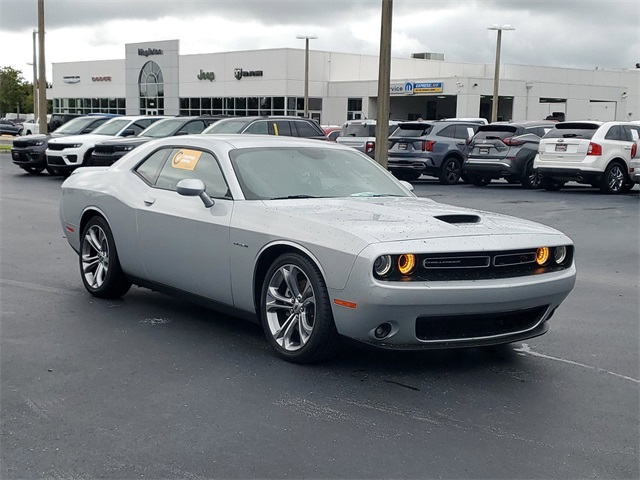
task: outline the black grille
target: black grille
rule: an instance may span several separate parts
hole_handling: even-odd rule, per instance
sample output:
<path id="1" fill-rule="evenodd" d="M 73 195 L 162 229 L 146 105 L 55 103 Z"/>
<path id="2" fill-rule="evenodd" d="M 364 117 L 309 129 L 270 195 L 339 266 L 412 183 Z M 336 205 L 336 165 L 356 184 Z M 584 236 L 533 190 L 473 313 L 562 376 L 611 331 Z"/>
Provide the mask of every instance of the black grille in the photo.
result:
<path id="1" fill-rule="evenodd" d="M 50 165 L 57 165 L 62 166 L 66 165 L 62 157 L 52 156 L 48 155 L 50 156 L 47 156 L 47 163 Z"/>
<path id="2" fill-rule="evenodd" d="M 105 155 L 112 154 L 116 151 L 116 147 L 115 146 L 107 145 L 97 145 L 94 150 L 93 152 L 94 154 Z"/>
<path id="3" fill-rule="evenodd" d="M 74 144 L 70 144 L 56 143 L 57 144 L 50 143 L 48 146 L 49 149 L 55 151 L 59 151 L 63 150 L 67 148 L 73 148 Z"/>
<path id="4" fill-rule="evenodd" d="M 416 319 L 416 337 L 421 340 L 435 340 L 440 341 L 486 337 L 509 334 L 533 329 L 540 322 L 549 306 L 545 305 L 522 310 L 481 314 L 432 316 L 421 316 Z"/>

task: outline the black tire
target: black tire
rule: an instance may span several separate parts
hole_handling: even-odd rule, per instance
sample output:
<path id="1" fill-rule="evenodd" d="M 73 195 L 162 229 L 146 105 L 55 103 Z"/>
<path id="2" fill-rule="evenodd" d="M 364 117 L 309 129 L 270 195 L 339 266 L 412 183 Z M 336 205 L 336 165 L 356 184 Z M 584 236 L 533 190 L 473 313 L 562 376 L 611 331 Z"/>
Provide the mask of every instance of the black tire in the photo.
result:
<path id="1" fill-rule="evenodd" d="M 462 172 L 462 168 L 460 160 L 454 157 L 449 157 L 444 159 L 439 171 L 439 183 L 445 185 L 451 185 L 456 184 L 459 182 Z"/>
<path id="2" fill-rule="evenodd" d="M 522 186 L 527 189 L 535 189 L 540 188 L 542 176 L 538 172 L 534 170 L 533 165 L 533 159 L 527 163 L 524 174 L 521 181 Z"/>
<path id="3" fill-rule="evenodd" d="M 469 176 L 469 180 L 472 185 L 476 186 L 483 187 L 487 185 L 491 182 L 491 178 L 482 176 L 475 174 L 470 174 Z"/>
<path id="4" fill-rule="evenodd" d="M 294 363 L 312 363 L 325 360 L 337 352 L 339 337 L 334 322 L 327 287 L 317 266 L 305 257 L 297 253 L 283 254 L 275 260 L 268 270 L 263 281 L 260 300 L 260 317 L 267 340 L 281 358 Z"/>
<path id="5" fill-rule="evenodd" d="M 600 189 L 601 193 L 610 194 L 618 194 L 623 192 L 623 187 L 628 181 L 624 166 L 618 162 L 614 162 L 609 165 L 605 171 L 600 184 Z"/>
<path id="6" fill-rule="evenodd" d="M 565 182 L 561 181 L 554 180 L 553 178 L 547 177 L 542 177 L 540 181 L 540 183 L 541 187 L 548 191 L 558 191 L 564 186 Z"/>
<path id="7" fill-rule="evenodd" d="M 50 176 L 59 176 L 61 175 L 59 171 L 52 167 L 48 166 L 47 165 L 46 170 Z"/>
<path id="8" fill-rule="evenodd" d="M 626 193 L 630 191 L 634 188 L 635 184 L 634 182 L 627 182 L 629 183 L 625 183 L 622 188 L 622 193 Z"/>
<path id="9" fill-rule="evenodd" d="M 44 167 L 43 167 L 23 166 L 22 169 L 28 173 L 32 175 L 38 175 L 42 173 L 44 171 L 45 167 Z"/>
<path id="10" fill-rule="evenodd" d="M 121 297 L 130 289 L 131 284 L 121 268 L 112 233 L 108 224 L 103 217 L 95 216 L 84 226 L 80 240 L 80 247 L 79 262 L 81 277 L 86 290 L 92 295 L 99 298 L 112 299 Z"/>
<path id="11" fill-rule="evenodd" d="M 421 172 L 415 171 L 405 170 L 401 170 L 399 171 L 392 171 L 393 175 L 400 180 L 408 181 L 412 181 L 416 180 L 421 176 Z"/>
<path id="12" fill-rule="evenodd" d="M 468 173 L 464 172 L 463 172 L 460 177 L 461 181 L 466 184 L 469 184 L 470 182 L 470 176 Z"/>

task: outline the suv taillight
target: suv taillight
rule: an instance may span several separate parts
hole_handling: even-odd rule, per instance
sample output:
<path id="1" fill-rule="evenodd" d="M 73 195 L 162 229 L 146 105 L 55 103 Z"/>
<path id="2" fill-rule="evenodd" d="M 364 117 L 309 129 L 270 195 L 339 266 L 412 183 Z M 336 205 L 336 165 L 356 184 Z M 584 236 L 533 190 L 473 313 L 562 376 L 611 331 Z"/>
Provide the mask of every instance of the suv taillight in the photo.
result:
<path id="1" fill-rule="evenodd" d="M 502 140 L 503 143 L 508 146 L 515 146 L 522 145 L 526 143 L 524 140 L 513 138 L 515 137 L 509 137 Z"/>
<path id="2" fill-rule="evenodd" d="M 434 148 L 434 146 L 436 142 L 431 140 L 426 140 L 428 141 L 422 141 L 422 151 L 427 151 L 432 152 Z"/>
<path id="3" fill-rule="evenodd" d="M 635 158 L 636 157 L 637 149 L 637 145 L 635 142 L 632 146 L 631 153 L 631 158 Z"/>
<path id="4" fill-rule="evenodd" d="M 372 153 L 375 149 L 375 142 L 373 141 L 367 141 L 365 145 L 365 153 Z"/>
<path id="5" fill-rule="evenodd" d="M 587 155 L 593 155 L 598 156 L 602 155 L 602 149 L 601 145 L 598 144 L 593 142 L 590 142 L 589 147 L 588 145 Z"/>

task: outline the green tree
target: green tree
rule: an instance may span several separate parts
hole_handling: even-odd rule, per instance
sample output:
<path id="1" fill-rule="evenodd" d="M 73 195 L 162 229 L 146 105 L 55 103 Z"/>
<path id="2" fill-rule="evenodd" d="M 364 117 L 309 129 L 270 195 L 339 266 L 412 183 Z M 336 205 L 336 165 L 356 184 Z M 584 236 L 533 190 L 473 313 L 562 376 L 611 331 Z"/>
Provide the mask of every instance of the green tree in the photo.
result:
<path id="1" fill-rule="evenodd" d="M 4 117 L 6 113 L 13 112 L 28 113 L 33 112 L 33 99 L 31 98 L 32 84 L 26 82 L 22 76 L 22 72 L 11 67 L 2 67 L 0 70 L 0 117 Z"/>

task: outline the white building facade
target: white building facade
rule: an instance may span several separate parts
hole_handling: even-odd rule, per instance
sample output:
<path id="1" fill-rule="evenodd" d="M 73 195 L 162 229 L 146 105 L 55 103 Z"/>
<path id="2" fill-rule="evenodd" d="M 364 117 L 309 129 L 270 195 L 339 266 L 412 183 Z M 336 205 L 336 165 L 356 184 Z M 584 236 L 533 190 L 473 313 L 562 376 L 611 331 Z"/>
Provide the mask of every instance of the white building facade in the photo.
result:
<path id="1" fill-rule="evenodd" d="M 179 55 L 179 39 L 125 45 L 125 60 L 88 61 L 53 64 L 53 87 L 46 92 L 56 113 L 103 113 L 174 115 L 302 115 L 304 111 L 304 50 L 290 48 L 187 55 Z M 498 118 L 502 120 L 537 120 L 549 117 L 570 120 L 640 120 L 640 70 L 589 70 L 534 66 L 502 65 L 500 71 Z M 391 64 L 390 112 L 393 119 L 434 119 L 454 117 L 490 118 L 493 87 L 494 64 L 457 63 L 419 58 L 393 58 Z M 323 124 L 341 124 L 347 119 L 376 118 L 378 56 L 313 51 L 309 51 L 309 114 Z"/>

